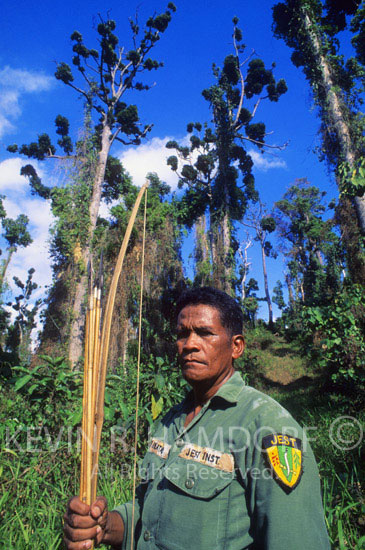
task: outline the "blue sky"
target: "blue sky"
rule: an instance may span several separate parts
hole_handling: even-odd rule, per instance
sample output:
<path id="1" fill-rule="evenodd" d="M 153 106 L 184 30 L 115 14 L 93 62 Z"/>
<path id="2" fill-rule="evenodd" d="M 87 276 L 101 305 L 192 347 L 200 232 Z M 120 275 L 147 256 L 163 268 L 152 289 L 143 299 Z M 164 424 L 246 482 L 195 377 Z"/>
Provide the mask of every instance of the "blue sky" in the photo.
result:
<path id="1" fill-rule="evenodd" d="M 255 164 L 256 185 L 264 202 L 270 207 L 297 178 L 306 177 L 315 185 L 328 192 L 328 200 L 337 196 L 336 186 L 312 150 L 319 144 L 318 131 L 319 123 L 312 105 L 309 87 L 301 72 L 290 63 L 290 51 L 283 42 L 274 38 L 271 29 L 271 8 L 276 2 L 265 0 L 260 5 L 253 0 L 224 2 L 196 0 L 192 2 L 176 2 L 177 10 L 170 25 L 154 52 L 154 56 L 164 62 L 164 67 L 153 73 L 152 78 L 157 84 L 149 91 L 135 94 L 130 100 L 138 105 L 142 122 L 155 124 L 148 140 L 138 148 L 123 149 L 117 144 L 112 152 L 120 157 L 138 185 L 142 184 L 147 173 L 154 170 L 174 188 L 176 179 L 164 162 L 169 153 L 164 147 L 167 138 L 182 139 L 186 138 L 186 124 L 191 121 L 210 121 L 210 112 L 200 92 L 213 83 L 211 68 L 213 62 L 221 64 L 225 56 L 232 52 L 232 17 L 238 16 L 248 54 L 253 48 L 269 67 L 275 61 L 275 77 L 286 79 L 289 90 L 277 103 L 263 102 L 255 120 L 265 122 L 267 130 L 274 132 L 268 141 L 272 144 L 290 143 L 284 151 L 271 150 L 262 155 L 250 147 Z M 166 4 L 157 0 L 118 2 L 56 0 L 52 2 L 22 0 L 15 3 L 6 2 L 3 7 L 0 40 L 0 192 L 6 196 L 5 205 L 8 216 L 15 217 L 22 212 L 28 214 L 34 243 L 14 256 L 9 271 L 9 283 L 14 274 L 25 280 L 29 267 L 36 267 L 35 280 L 41 285 L 40 294 L 50 282 L 47 238 L 52 218 L 47 203 L 29 194 L 27 181 L 19 175 L 21 165 L 30 162 L 6 152 L 6 145 L 28 143 L 44 132 L 54 133 L 54 118 L 60 113 L 70 119 L 72 132 L 75 137 L 82 125 L 83 103 L 73 91 L 54 79 L 56 61 L 71 61 L 71 33 L 77 29 L 83 34 L 87 47 L 97 46 L 95 28 L 99 15 L 115 19 L 120 43 L 130 47 L 128 17 L 133 16 L 138 8 L 140 23 L 155 12 L 164 11 Z M 44 183 L 62 184 L 62 169 L 53 159 L 37 166 L 44 178 Z M 252 262 L 251 276 L 258 279 L 262 296 L 263 290 L 259 249 L 254 247 L 248 252 Z M 268 261 L 271 289 L 282 276 L 283 265 L 280 259 Z"/>

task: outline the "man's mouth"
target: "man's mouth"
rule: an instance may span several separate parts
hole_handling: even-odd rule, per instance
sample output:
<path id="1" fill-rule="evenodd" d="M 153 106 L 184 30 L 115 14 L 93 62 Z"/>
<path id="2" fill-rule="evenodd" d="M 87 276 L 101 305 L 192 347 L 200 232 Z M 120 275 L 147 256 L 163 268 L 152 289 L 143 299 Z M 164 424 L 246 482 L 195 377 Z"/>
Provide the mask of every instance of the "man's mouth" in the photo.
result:
<path id="1" fill-rule="evenodd" d="M 188 358 L 190 359 L 184 359 L 183 362 L 183 366 L 199 365 L 203 365 L 204 364 L 203 362 L 193 358 Z"/>

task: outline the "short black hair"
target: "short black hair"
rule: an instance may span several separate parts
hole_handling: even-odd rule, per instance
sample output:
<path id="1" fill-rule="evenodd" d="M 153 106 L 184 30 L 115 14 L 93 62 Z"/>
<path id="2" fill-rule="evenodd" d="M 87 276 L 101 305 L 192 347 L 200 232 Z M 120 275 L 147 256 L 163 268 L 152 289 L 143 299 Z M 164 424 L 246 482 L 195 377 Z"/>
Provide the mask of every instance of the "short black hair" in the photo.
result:
<path id="1" fill-rule="evenodd" d="M 181 310 L 188 305 L 195 305 L 202 304 L 211 306 L 215 308 L 219 311 L 221 323 L 230 333 L 230 337 L 237 334 L 242 334 L 243 328 L 243 314 L 240 306 L 235 299 L 224 292 L 215 288 L 205 286 L 207 287 L 202 287 L 192 288 L 185 291 L 183 293 L 178 300 L 176 306 L 176 320 Z"/>

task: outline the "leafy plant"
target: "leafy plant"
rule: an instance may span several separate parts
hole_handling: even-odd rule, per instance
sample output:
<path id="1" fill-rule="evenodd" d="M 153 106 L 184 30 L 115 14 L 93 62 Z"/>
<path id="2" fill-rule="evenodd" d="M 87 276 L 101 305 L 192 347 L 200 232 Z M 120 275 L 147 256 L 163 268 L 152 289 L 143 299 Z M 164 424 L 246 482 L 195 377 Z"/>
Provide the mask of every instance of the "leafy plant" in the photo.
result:
<path id="1" fill-rule="evenodd" d="M 13 367 L 13 370 L 18 374 L 12 378 L 11 382 L 15 391 L 21 393 L 27 400 L 29 404 L 33 421 L 43 423 L 46 417 L 48 426 L 54 426 L 68 419 L 74 426 L 79 420 L 80 414 L 75 414 L 74 405 L 77 399 L 81 405 L 81 381 L 80 374 L 75 372 L 71 371 L 68 364 L 63 357 L 59 357 L 53 358 L 46 355 L 42 355 L 43 363 L 33 368 L 24 366 Z"/>
<path id="2" fill-rule="evenodd" d="M 303 349 L 320 368 L 327 367 L 331 379 L 335 384 L 352 387 L 357 383 L 361 382 L 364 371 L 365 357 L 365 342 L 363 337 L 365 324 L 365 294 L 361 286 L 346 283 L 341 294 L 336 297 L 331 305 L 320 307 L 303 307 L 300 315 L 302 323 L 302 343 Z"/>

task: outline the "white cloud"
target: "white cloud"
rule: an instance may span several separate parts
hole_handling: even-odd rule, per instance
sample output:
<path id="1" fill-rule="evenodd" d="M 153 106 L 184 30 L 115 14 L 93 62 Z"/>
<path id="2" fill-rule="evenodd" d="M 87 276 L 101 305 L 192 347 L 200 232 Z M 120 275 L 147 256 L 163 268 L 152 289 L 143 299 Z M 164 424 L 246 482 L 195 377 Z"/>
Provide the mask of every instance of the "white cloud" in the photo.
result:
<path id="1" fill-rule="evenodd" d="M 120 154 L 119 157 L 124 166 L 133 178 L 134 184 L 140 186 L 145 182 L 146 175 L 150 172 L 156 172 L 160 178 L 171 186 L 172 190 L 176 189 L 178 179 L 176 175 L 166 163 L 168 157 L 175 154 L 174 150 L 170 150 L 165 148 L 166 142 L 175 138 L 169 137 L 160 138 L 156 137 L 149 142 L 137 147 L 128 149 Z M 286 161 L 268 153 L 262 154 L 254 149 L 247 152 L 251 157 L 257 170 L 266 172 L 271 169 L 278 168 L 287 168 Z M 189 136 L 186 136 L 178 141 L 182 145 L 189 145 Z"/>
<path id="2" fill-rule="evenodd" d="M 175 153 L 171 150 L 165 148 L 166 142 L 174 138 L 168 137 L 161 138 L 155 137 L 149 142 L 134 148 L 130 148 L 120 154 L 119 157 L 123 165 L 133 178 L 134 185 L 141 186 L 145 183 L 146 175 L 150 172 L 156 172 L 160 178 L 174 189 L 177 187 L 178 179 L 176 175 L 166 163 L 167 158 Z"/>
<path id="3" fill-rule="evenodd" d="M 20 69 L 14 69 L 5 65 L 4 69 L 0 70 L 0 77 L 1 85 L 6 88 L 15 89 L 26 92 L 34 92 L 47 90 L 52 86 L 53 78 L 37 72 Z"/>
<path id="4" fill-rule="evenodd" d="M 15 128 L 13 124 L 0 112 L 0 137 L 5 134 L 7 133 L 11 133 Z"/>
<path id="5" fill-rule="evenodd" d="M 12 122 L 21 115 L 21 98 L 23 94 L 36 93 L 49 90 L 54 82 L 53 78 L 37 72 L 20 69 L 14 69 L 6 65 L 0 72 L 0 137 L 14 130 L 14 125 Z"/>
<path id="6" fill-rule="evenodd" d="M 0 163 L 0 193 L 6 193 L 8 192 L 13 193 L 14 191 L 18 192 L 28 187 L 29 185 L 28 179 L 20 174 L 21 167 L 29 163 L 29 161 L 22 160 L 18 157 L 14 158 L 6 159 Z"/>
<path id="7" fill-rule="evenodd" d="M 103 201 L 100 204 L 99 212 L 99 216 L 106 219 L 110 219 L 111 217 L 110 212 L 110 208 L 119 203 L 119 200 L 115 200 L 117 201 L 112 201 L 112 203 L 108 204 Z"/>
<path id="8" fill-rule="evenodd" d="M 2 89 L 2 93 L 0 99 L 0 108 L 2 112 L 8 114 L 6 115 L 14 118 L 20 115 L 21 111 L 18 101 L 19 97 L 19 92 L 15 90 L 8 90 L 1 84 Z"/>
<path id="9" fill-rule="evenodd" d="M 265 172 L 271 169 L 278 168 L 287 168 L 286 162 L 282 159 L 273 156 L 269 156 L 269 153 L 263 154 L 254 150 L 249 150 L 248 153 L 251 157 L 254 163 L 254 166 L 257 170 Z"/>

